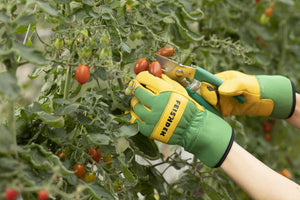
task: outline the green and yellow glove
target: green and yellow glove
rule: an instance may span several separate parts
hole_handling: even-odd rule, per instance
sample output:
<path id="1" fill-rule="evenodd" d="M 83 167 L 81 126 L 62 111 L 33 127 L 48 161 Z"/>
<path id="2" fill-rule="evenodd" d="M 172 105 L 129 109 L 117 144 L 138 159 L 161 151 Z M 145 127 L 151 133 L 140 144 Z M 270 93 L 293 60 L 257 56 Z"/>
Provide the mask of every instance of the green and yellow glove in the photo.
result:
<path id="1" fill-rule="evenodd" d="M 156 77 L 148 72 L 140 72 L 137 76 L 131 83 L 134 88 L 134 96 L 131 101 L 131 105 L 133 109 L 131 112 L 132 116 L 132 122 L 137 121 L 140 132 L 144 135 L 153 139 L 169 144 L 174 144 L 183 146 L 185 150 L 195 155 L 206 165 L 210 167 L 219 167 L 225 159 L 232 145 L 234 138 L 233 130 L 229 124 L 213 113 L 207 110 L 192 99 L 187 93 L 184 87 L 175 81 L 163 74 L 161 78 Z"/>
<path id="2" fill-rule="evenodd" d="M 283 119 L 289 118 L 293 114 L 295 107 L 295 90 L 292 82 L 287 78 L 282 76 L 262 75 L 249 75 L 236 71 L 226 71 L 215 75 L 224 81 L 222 85 L 218 89 L 211 85 L 204 82 L 202 83 L 198 92 L 212 105 L 220 112 L 223 117 L 234 115 L 246 115 L 269 116 L 274 118 Z M 238 95 L 243 95 L 246 100 L 244 104 L 239 104 L 237 100 L 232 97 Z"/>

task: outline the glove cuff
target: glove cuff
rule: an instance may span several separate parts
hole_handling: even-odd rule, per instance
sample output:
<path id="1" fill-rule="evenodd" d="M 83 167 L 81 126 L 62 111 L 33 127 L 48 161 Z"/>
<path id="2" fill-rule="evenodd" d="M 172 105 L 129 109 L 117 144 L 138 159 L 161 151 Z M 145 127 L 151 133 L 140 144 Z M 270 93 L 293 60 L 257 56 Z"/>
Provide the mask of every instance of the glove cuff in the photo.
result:
<path id="1" fill-rule="evenodd" d="M 211 112 L 207 110 L 204 112 L 196 113 L 202 116 L 196 116 L 197 119 L 199 117 L 204 119 L 198 120 L 193 120 L 191 125 L 186 134 L 184 148 L 189 152 L 195 155 L 202 162 L 207 166 L 216 168 L 220 166 L 223 162 L 227 156 L 230 150 L 234 140 L 234 132 L 232 128 L 225 120 Z M 202 123 L 198 123 L 200 120 Z M 192 134 L 188 134 L 191 132 Z"/>
<path id="2" fill-rule="evenodd" d="M 287 78 L 283 76 L 278 76 L 258 75 L 256 77 L 259 83 L 261 91 L 261 99 L 271 99 L 274 103 L 274 107 L 272 112 L 270 116 L 276 118 L 281 119 L 285 119 L 290 117 L 293 113 L 295 109 L 296 97 L 295 88 L 293 82 L 291 81 Z"/>

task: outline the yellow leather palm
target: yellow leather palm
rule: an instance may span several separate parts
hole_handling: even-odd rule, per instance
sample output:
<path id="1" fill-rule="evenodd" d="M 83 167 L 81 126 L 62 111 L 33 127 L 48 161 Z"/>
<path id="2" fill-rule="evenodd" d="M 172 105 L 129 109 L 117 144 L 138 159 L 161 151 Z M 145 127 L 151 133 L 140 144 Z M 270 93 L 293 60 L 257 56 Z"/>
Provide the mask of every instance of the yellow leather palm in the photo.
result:
<path id="1" fill-rule="evenodd" d="M 218 89 L 210 84 L 205 82 L 201 83 L 200 89 L 197 92 L 201 94 L 204 98 L 220 112 L 224 117 L 232 115 L 249 115 L 266 116 L 270 116 L 273 110 L 274 106 L 274 102 L 270 99 L 261 99 L 261 95 L 260 86 L 258 81 L 256 77 L 252 75 L 248 75 L 237 71 L 227 71 L 215 74 L 215 75 L 224 81 L 224 82 Z M 246 100 L 244 104 L 239 104 L 237 100 L 233 97 L 239 95 L 243 95 Z"/>

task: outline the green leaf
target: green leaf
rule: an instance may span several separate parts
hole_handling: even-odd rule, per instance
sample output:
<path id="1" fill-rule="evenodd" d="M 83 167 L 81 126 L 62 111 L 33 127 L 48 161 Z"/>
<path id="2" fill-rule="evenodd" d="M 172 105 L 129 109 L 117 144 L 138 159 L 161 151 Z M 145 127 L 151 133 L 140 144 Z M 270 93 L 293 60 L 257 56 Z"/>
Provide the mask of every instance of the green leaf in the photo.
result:
<path id="1" fill-rule="evenodd" d="M 1 73 L 0 74 L 0 93 L 4 94 L 5 96 L 11 100 L 13 100 L 17 98 L 19 96 L 20 90 L 19 86 L 18 86 L 16 77 L 12 75 L 8 72 L 3 72 Z"/>
<path id="2" fill-rule="evenodd" d="M 42 67 L 37 67 L 39 68 L 35 68 L 31 75 L 28 75 L 28 76 L 30 79 L 34 79 L 38 77 L 41 73 L 41 71 L 42 73 L 44 68 Z"/>
<path id="3" fill-rule="evenodd" d="M 79 109 L 80 104 L 78 103 L 71 103 L 73 104 L 66 105 L 59 108 L 56 112 L 57 115 L 64 115 L 77 111 L 78 107 Z"/>
<path id="4" fill-rule="evenodd" d="M 65 176 L 73 174 L 73 171 L 66 169 L 60 161 L 58 157 L 45 149 L 44 148 L 43 146 L 36 144 L 30 144 L 32 145 L 25 146 L 23 150 L 21 149 L 19 150 L 22 156 L 33 165 L 33 167 L 37 168 L 38 169 L 49 169 L 58 170 L 59 173 Z M 56 169 L 53 168 L 56 167 Z"/>
<path id="5" fill-rule="evenodd" d="M 113 196 L 101 186 L 99 185 L 93 184 L 95 183 L 89 183 L 91 184 L 86 184 L 87 187 L 90 194 L 95 198 L 92 199 L 101 199 L 110 200 L 114 200 Z"/>
<path id="6" fill-rule="evenodd" d="M 126 180 L 132 183 L 136 182 L 135 181 L 135 179 L 132 173 L 127 167 L 123 165 L 122 170 L 122 171 L 124 175 Z"/>
<path id="7" fill-rule="evenodd" d="M 50 15 L 54 16 L 58 16 L 59 14 L 59 12 L 51 6 L 50 5 L 48 2 L 36 1 L 36 2 L 38 5 L 42 10 Z"/>
<path id="8" fill-rule="evenodd" d="M 130 125 L 122 125 L 119 129 L 119 130 L 116 135 L 119 137 L 124 136 L 130 137 L 136 135 L 138 132 L 138 130 L 136 126 L 132 124 L 128 124 Z"/>
<path id="9" fill-rule="evenodd" d="M 17 18 L 17 20 L 13 21 L 13 22 L 19 26 L 27 26 L 36 22 L 36 15 L 34 14 L 30 14 L 32 15 L 24 15 L 21 17 Z"/>
<path id="10" fill-rule="evenodd" d="M 125 43 L 123 42 L 121 45 L 121 51 L 126 53 L 130 53 L 131 52 L 131 48 Z"/>
<path id="11" fill-rule="evenodd" d="M 145 136 L 140 133 L 136 134 L 136 135 L 129 138 L 134 144 L 134 146 L 133 146 L 137 151 L 136 153 L 147 158 L 151 160 L 155 160 L 159 158 L 160 156 L 160 154 L 157 146 L 154 140 L 152 140 Z"/>
<path id="12" fill-rule="evenodd" d="M 2 125 L 0 125 L 0 154 L 8 154 L 10 150 L 10 147 L 13 142 L 12 133 L 7 129 L 8 128 Z"/>
<path id="13" fill-rule="evenodd" d="M 47 64 L 48 62 L 43 55 L 42 52 L 39 51 L 33 48 L 28 47 L 20 44 L 16 42 L 13 42 L 13 50 L 20 56 L 24 59 L 29 61 L 30 62 L 34 64 L 43 65 Z"/>
<path id="14" fill-rule="evenodd" d="M 64 118 L 59 116 L 52 115 L 44 111 L 40 111 L 36 113 L 40 119 L 46 123 L 47 124 L 56 128 L 62 128 L 64 125 Z"/>
<path id="15" fill-rule="evenodd" d="M 109 144 L 111 140 L 109 136 L 99 133 L 89 133 L 88 137 L 87 135 L 88 138 L 93 144 L 98 145 L 107 145 Z"/>
<path id="16" fill-rule="evenodd" d="M 6 13 L 4 10 L 0 10 L 0 21 L 4 23 L 9 23 L 10 21 L 9 15 L 8 17 Z"/>

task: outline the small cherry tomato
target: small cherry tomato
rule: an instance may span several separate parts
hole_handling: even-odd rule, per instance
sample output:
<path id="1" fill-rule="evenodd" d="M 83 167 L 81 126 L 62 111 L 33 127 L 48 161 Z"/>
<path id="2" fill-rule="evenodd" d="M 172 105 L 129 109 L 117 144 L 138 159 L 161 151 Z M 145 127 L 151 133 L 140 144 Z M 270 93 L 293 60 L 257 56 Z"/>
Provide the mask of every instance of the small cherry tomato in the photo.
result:
<path id="1" fill-rule="evenodd" d="M 266 121 L 265 121 L 263 122 L 262 123 L 263 131 L 264 133 L 268 133 L 272 131 L 272 128 L 270 124 Z"/>
<path id="2" fill-rule="evenodd" d="M 168 57 L 173 56 L 174 52 L 174 48 L 170 46 L 166 46 L 168 47 L 164 47 L 160 49 L 157 53 L 158 54 L 162 56 Z"/>
<path id="3" fill-rule="evenodd" d="M 268 17 L 265 13 L 261 15 L 260 19 L 260 23 L 263 25 L 267 24 L 269 21 L 270 17 Z"/>
<path id="4" fill-rule="evenodd" d="M 99 162 L 101 158 L 101 154 L 100 149 L 96 149 L 93 147 L 91 147 L 89 151 L 89 155 L 93 157 L 91 158 L 96 162 L 98 163 Z M 93 163 L 91 162 L 93 161 L 89 160 L 90 163 Z"/>
<path id="5" fill-rule="evenodd" d="M 16 198 L 18 195 L 18 191 L 10 188 L 6 188 L 5 194 L 6 200 L 12 200 L 16 199 Z"/>
<path id="6" fill-rule="evenodd" d="M 261 37 L 259 36 L 257 36 L 256 39 L 257 42 L 260 42 L 261 41 Z"/>
<path id="7" fill-rule="evenodd" d="M 86 65 L 80 64 L 82 65 L 79 65 L 76 69 L 75 74 L 76 80 L 77 80 L 79 84 L 83 84 L 87 82 L 89 79 L 90 75 L 90 71 L 88 66 Z"/>
<path id="8" fill-rule="evenodd" d="M 265 136 L 265 140 L 269 142 L 270 140 L 271 142 L 272 137 L 273 136 L 269 133 L 266 133 Z"/>
<path id="9" fill-rule="evenodd" d="M 273 9 L 271 8 L 266 8 L 265 10 L 265 14 L 268 18 L 269 17 L 272 15 L 273 11 Z"/>
<path id="10" fill-rule="evenodd" d="M 62 156 L 63 157 L 67 158 L 67 154 L 64 152 L 57 152 L 57 154 L 56 154 L 60 160 L 61 158 L 62 160 Z"/>
<path id="11" fill-rule="evenodd" d="M 47 191 L 43 189 L 41 189 L 38 194 L 38 199 L 41 200 L 47 200 L 49 197 Z"/>
<path id="12" fill-rule="evenodd" d="M 149 69 L 150 73 L 157 77 L 161 78 L 162 74 L 162 68 L 159 62 L 157 61 L 155 61 L 151 63 Z"/>
<path id="13" fill-rule="evenodd" d="M 149 63 L 147 59 L 143 58 L 139 59 L 136 63 L 134 67 L 134 71 L 136 75 L 143 71 L 147 71 L 149 67 Z"/>
<path id="14" fill-rule="evenodd" d="M 258 2 L 259 4 L 260 0 L 255 0 L 257 4 Z"/>
<path id="15" fill-rule="evenodd" d="M 85 170 L 84 165 L 80 164 L 76 164 L 73 169 L 74 172 L 75 170 L 75 174 L 79 179 L 83 179 L 83 178 L 85 174 Z"/>
<path id="16" fill-rule="evenodd" d="M 124 186 L 124 185 L 121 181 L 117 180 L 116 179 L 113 183 L 113 188 L 115 192 L 122 190 L 122 189 Z"/>
<path id="17" fill-rule="evenodd" d="M 106 165 L 111 165 L 112 163 L 113 158 L 112 157 L 111 155 L 104 157 L 103 160 Z"/>
<path id="18" fill-rule="evenodd" d="M 289 170 L 285 168 L 286 169 L 284 169 L 281 171 L 280 172 L 281 175 L 285 176 L 285 177 L 290 179 L 292 176 Z"/>
<path id="19" fill-rule="evenodd" d="M 85 176 L 85 182 L 88 183 L 92 182 L 96 180 L 96 173 L 92 172 L 87 172 Z"/>

